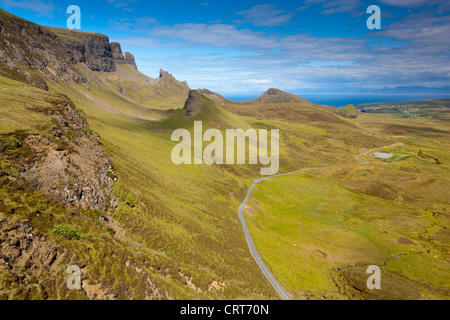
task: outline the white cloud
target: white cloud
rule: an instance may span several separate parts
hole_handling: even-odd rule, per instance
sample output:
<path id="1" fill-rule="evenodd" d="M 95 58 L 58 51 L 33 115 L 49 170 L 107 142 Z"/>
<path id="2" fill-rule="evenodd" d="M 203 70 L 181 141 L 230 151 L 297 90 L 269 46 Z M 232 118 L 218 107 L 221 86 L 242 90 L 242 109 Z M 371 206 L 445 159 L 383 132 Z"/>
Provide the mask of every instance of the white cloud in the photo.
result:
<path id="1" fill-rule="evenodd" d="M 287 12 L 283 10 L 278 9 L 274 6 L 269 4 L 264 4 L 260 5 L 254 5 L 251 9 L 238 12 L 237 15 L 244 17 L 242 23 L 250 23 L 256 26 L 266 26 L 268 27 L 284 25 L 288 23 L 293 17 L 293 13 Z"/>
<path id="2" fill-rule="evenodd" d="M 424 0 L 382 0 L 380 1 L 391 6 L 404 7 L 409 7 L 420 6 L 431 2 L 435 2 L 436 1 Z"/>
<path id="3" fill-rule="evenodd" d="M 171 25 L 155 25 L 147 30 L 144 38 L 137 37 L 124 39 L 120 41 L 129 46 L 159 48 L 174 47 L 164 51 L 148 50 L 148 60 L 138 61 L 143 71 L 157 69 L 162 66 L 170 71 L 178 78 L 188 80 L 191 87 L 207 87 L 212 90 L 226 92 L 239 92 L 260 91 L 262 87 L 269 86 L 278 87 L 283 90 L 293 90 L 301 88 L 357 87 L 374 88 L 404 86 L 441 86 L 450 85 L 450 16 L 435 14 L 429 11 L 411 12 L 401 20 L 384 26 L 382 31 L 368 31 L 365 37 L 358 38 L 346 37 L 320 37 L 305 33 L 282 35 L 271 34 L 268 28 L 265 32 L 257 32 L 229 24 L 200 24 L 190 23 Z M 358 8 L 360 1 L 347 2 L 350 7 L 346 7 L 344 1 L 332 1 L 310 0 L 309 5 L 319 5 L 323 9 L 322 13 L 341 12 L 346 8 Z M 232 47 L 237 54 L 229 54 Z M 245 19 L 251 20 L 252 15 L 247 15 Z M 152 21 L 144 19 L 143 25 Z M 202 53 L 202 48 L 208 49 Z"/>
<path id="4" fill-rule="evenodd" d="M 272 82 L 271 80 L 267 79 L 251 79 L 244 81 L 247 82 L 255 84 L 267 84 Z"/>
<path id="5" fill-rule="evenodd" d="M 158 25 L 158 20 L 153 17 L 144 17 L 146 16 L 134 19 L 124 18 L 116 19 L 112 19 L 109 21 L 109 25 L 114 28 L 118 30 L 126 31 L 139 32 L 148 32 L 152 26 Z"/>
<path id="6" fill-rule="evenodd" d="M 123 11 L 127 11 L 129 12 L 134 11 L 134 9 L 130 9 L 129 6 L 129 5 L 138 1 L 139 0 L 126 0 L 128 1 L 120 0 L 107 0 L 107 2 L 117 8 L 119 8 L 123 10 Z"/>
<path id="7" fill-rule="evenodd" d="M 51 17 L 56 8 L 51 0 L 50 1 L 40 0 L 4 0 L 0 2 L 6 9 L 16 8 L 28 10 L 32 11 L 36 13 L 41 16 Z"/>
<path id="8" fill-rule="evenodd" d="M 331 1 L 326 1 L 323 5 L 323 6 L 325 10 L 321 12 L 326 15 L 333 14 L 340 12 L 346 12 L 352 14 L 355 10 L 363 5 L 363 3 L 359 0 L 335 0 Z M 363 11 L 360 12 L 364 13 Z"/>
<path id="9" fill-rule="evenodd" d="M 157 26 L 152 29 L 151 34 L 155 36 L 181 40 L 191 43 L 209 45 L 217 47 L 243 47 L 248 46 L 266 48 L 273 48 L 277 46 L 277 41 L 275 37 L 267 35 L 261 32 L 255 32 L 249 29 L 238 30 L 235 25 L 219 24 L 210 25 L 206 24 L 199 24 L 187 23 L 185 24 L 179 24 L 171 26 Z"/>
<path id="10" fill-rule="evenodd" d="M 346 12 L 353 15 L 357 9 L 363 6 L 365 4 L 360 0 L 306 0 L 303 6 L 297 9 L 300 10 L 306 10 L 315 5 L 320 5 L 324 9 L 321 13 L 325 15 L 329 15 L 341 12 Z M 359 13 L 363 14 L 366 12 L 362 11 Z"/>
<path id="11" fill-rule="evenodd" d="M 367 40 L 372 39 L 371 33 L 365 38 L 338 37 L 322 38 L 307 34 L 298 34 L 281 37 L 269 36 L 265 33 L 245 29 L 241 30 L 232 25 L 181 24 L 172 26 L 157 26 L 151 29 L 147 38 L 131 38 L 120 41 L 128 45 L 155 47 L 173 46 L 182 48 L 178 54 L 177 49 L 170 50 L 170 55 L 162 54 L 157 59 L 150 50 L 151 62 L 140 62 L 144 69 L 150 70 L 160 64 L 164 66 L 182 79 L 188 79 L 191 87 L 207 87 L 211 89 L 240 92 L 245 91 L 257 91 L 266 84 L 286 90 L 294 90 L 302 87 L 317 88 L 341 86 L 371 87 L 399 86 L 403 85 L 440 86 L 450 84 L 450 55 L 444 53 L 450 46 L 450 40 L 446 35 L 450 33 L 450 17 L 442 17 L 410 15 L 402 21 L 391 24 L 384 31 L 376 33 L 377 42 Z M 211 48 L 202 55 L 201 49 L 195 53 L 186 53 L 185 48 L 202 48 Z M 239 49 L 240 55 L 230 55 L 225 52 L 231 48 Z M 392 46 L 392 42 L 402 42 L 403 46 Z M 382 39 L 388 39 L 389 46 L 383 43 Z M 413 21 L 422 21 L 419 25 Z"/>

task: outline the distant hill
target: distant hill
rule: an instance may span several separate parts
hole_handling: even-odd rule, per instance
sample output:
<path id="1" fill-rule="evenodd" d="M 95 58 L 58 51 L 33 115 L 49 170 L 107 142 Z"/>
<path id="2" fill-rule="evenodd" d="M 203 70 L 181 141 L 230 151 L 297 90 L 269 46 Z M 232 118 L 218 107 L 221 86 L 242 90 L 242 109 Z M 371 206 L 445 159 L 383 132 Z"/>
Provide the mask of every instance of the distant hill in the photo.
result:
<path id="1" fill-rule="evenodd" d="M 244 101 L 243 104 L 252 104 L 259 103 L 266 104 L 271 103 L 269 104 L 276 103 L 309 103 L 307 100 L 300 97 L 274 88 L 270 88 L 259 97 L 253 100 Z"/>
<path id="2" fill-rule="evenodd" d="M 219 104 L 240 104 L 244 105 L 249 104 L 256 104 L 279 103 L 309 103 L 307 100 L 300 97 L 283 91 L 275 88 L 271 88 L 264 92 L 261 96 L 257 98 L 252 100 L 240 101 L 239 102 L 228 99 L 217 93 L 211 91 L 207 89 L 197 89 L 196 91 L 204 95 L 213 100 Z"/>
<path id="3" fill-rule="evenodd" d="M 343 113 L 347 115 L 356 115 L 360 113 L 359 111 L 354 105 L 350 104 L 342 108 L 339 108 L 338 111 L 339 112 Z"/>

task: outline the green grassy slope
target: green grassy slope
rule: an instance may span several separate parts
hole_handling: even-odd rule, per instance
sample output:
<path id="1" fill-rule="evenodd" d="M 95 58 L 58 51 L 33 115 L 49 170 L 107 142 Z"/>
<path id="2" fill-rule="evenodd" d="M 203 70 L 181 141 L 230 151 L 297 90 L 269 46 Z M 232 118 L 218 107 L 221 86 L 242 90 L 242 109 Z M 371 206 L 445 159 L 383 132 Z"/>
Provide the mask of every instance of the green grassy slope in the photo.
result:
<path id="1" fill-rule="evenodd" d="M 385 134 L 392 133 L 392 128 L 399 128 L 391 138 L 403 142 L 404 146 L 383 150 L 398 155 L 409 155 L 395 161 L 368 159 L 371 165 L 317 170 L 268 180 L 257 186 L 246 211 L 246 216 L 257 246 L 263 258 L 279 280 L 296 298 L 329 299 L 448 299 L 450 288 L 448 279 L 449 257 L 448 228 L 450 221 L 446 212 L 450 203 L 448 192 L 450 159 L 448 133 L 444 122 L 423 121 L 419 123 L 394 118 L 365 116 L 359 122 L 375 131 Z M 382 290 L 368 290 L 365 283 L 368 277 L 365 271 L 369 265 L 379 265 L 382 270 Z"/>
<path id="2" fill-rule="evenodd" d="M 20 164 L 9 159 L 21 159 L 25 161 L 34 155 L 24 141 L 27 136 L 38 134 L 45 137 L 54 143 L 58 143 L 58 139 L 54 134 L 55 120 L 51 115 L 53 109 L 72 103 L 67 97 L 58 93 L 51 93 L 35 88 L 24 87 L 21 83 L 0 77 L 0 196 L 0 225 L 2 230 L 2 243 L 7 243 L 3 236 L 10 237 L 5 231 L 24 225 L 31 226 L 34 239 L 33 246 L 26 246 L 23 238 L 20 238 L 22 257 L 10 270 L 4 266 L 0 267 L 0 298 L 5 299 L 85 299 L 89 297 L 82 291 L 69 291 L 65 285 L 67 266 L 72 264 L 88 266 L 84 273 L 83 280 L 88 286 L 100 284 L 108 293 L 109 298 L 126 299 L 131 297 L 140 298 L 153 298 L 164 297 L 162 289 L 159 294 L 149 292 L 146 283 L 147 275 L 152 285 L 162 288 L 160 282 L 148 264 L 144 263 L 142 259 L 129 263 L 135 257 L 139 257 L 139 250 L 130 246 L 112 234 L 116 231 L 100 220 L 100 215 L 107 215 L 98 211 L 85 211 L 73 206 L 65 206 L 30 187 L 20 176 L 22 168 Z M 64 225 L 72 228 L 82 235 L 82 239 L 76 240 L 61 239 L 51 234 L 52 228 L 58 225 Z M 44 265 L 40 260 L 43 254 L 51 255 L 56 254 L 57 260 L 51 265 Z M 146 277 L 134 268 L 138 265 L 147 270 Z M 31 260 L 27 262 L 28 250 L 35 250 Z M 60 150 L 70 150 L 69 145 L 59 145 Z"/>
<path id="3" fill-rule="evenodd" d="M 183 109 L 172 111 L 142 111 L 142 107 L 128 103 L 128 98 L 104 93 L 116 90 L 107 83 L 97 92 L 94 85 L 89 84 L 90 91 L 80 85 L 67 87 L 77 105 L 84 110 L 92 128 L 100 134 L 105 150 L 112 160 L 119 178 L 115 188 L 120 200 L 114 218 L 128 230 L 126 239 L 143 246 L 152 253 L 165 257 L 164 263 L 171 277 L 176 276 L 178 270 L 189 277 L 194 285 L 204 291 L 214 282 L 224 283 L 224 297 L 258 297 L 259 292 L 275 298 L 273 291 L 261 277 L 254 277 L 259 271 L 250 256 L 237 219 L 237 208 L 251 179 L 258 177 L 258 166 L 175 166 L 170 159 L 170 152 L 175 143 L 170 141 L 171 131 L 177 128 L 192 128 L 193 120 L 204 120 L 205 127 L 248 127 L 249 123 L 256 128 L 281 128 L 282 170 L 319 163 L 323 164 L 354 160 L 351 152 L 363 146 L 370 147 L 383 144 L 379 139 L 364 135 L 356 126 L 331 114 L 321 117 L 322 110 L 308 109 L 308 117 L 316 117 L 323 128 L 312 123 L 305 125 L 300 123 L 303 116 L 294 124 L 281 121 L 243 117 L 223 110 L 205 97 L 201 98 L 205 107 L 198 116 L 188 119 Z M 172 294 L 177 297 L 207 297 L 194 290 L 190 293 L 184 292 L 183 286 L 172 281 L 170 286 Z M 339 141 L 340 137 L 336 133 L 347 135 L 350 142 L 352 134 L 363 138 L 352 147 Z M 128 197 L 138 204 L 132 209 L 126 203 Z M 280 111 L 284 106 L 290 113 L 290 105 L 279 105 Z M 339 129 L 342 122 L 349 128 Z M 58 83 L 54 89 L 60 88 L 64 84 Z M 307 144 L 309 151 L 303 152 Z"/>

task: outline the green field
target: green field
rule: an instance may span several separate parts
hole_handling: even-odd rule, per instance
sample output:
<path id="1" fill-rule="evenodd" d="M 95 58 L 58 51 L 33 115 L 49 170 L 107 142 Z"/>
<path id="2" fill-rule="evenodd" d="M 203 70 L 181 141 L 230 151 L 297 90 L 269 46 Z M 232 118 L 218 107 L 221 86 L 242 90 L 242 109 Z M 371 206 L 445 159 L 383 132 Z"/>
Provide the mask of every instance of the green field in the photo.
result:
<path id="1" fill-rule="evenodd" d="M 247 221 L 261 256 L 280 282 L 295 298 L 332 299 L 364 298 L 369 299 L 448 299 L 449 285 L 448 227 L 450 221 L 447 211 L 450 200 L 447 190 L 450 186 L 448 170 L 449 153 L 447 136 L 435 137 L 431 140 L 425 140 L 430 134 L 425 130 L 420 140 L 400 139 L 406 145 L 381 151 L 407 155 L 400 160 L 395 156 L 390 160 L 365 158 L 372 163 L 367 166 L 315 170 L 271 179 L 257 185 L 246 210 Z M 382 290 L 369 291 L 364 283 L 368 277 L 365 271 L 369 265 L 379 265 L 385 280 Z M 365 117 L 363 122 L 371 121 L 370 117 Z M 398 121 L 393 118 L 387 122 L 394 123 Z M 438 158 L 440 164 L 431 161 Z M 446 128 L 435 124 L 435 128 Z"/>

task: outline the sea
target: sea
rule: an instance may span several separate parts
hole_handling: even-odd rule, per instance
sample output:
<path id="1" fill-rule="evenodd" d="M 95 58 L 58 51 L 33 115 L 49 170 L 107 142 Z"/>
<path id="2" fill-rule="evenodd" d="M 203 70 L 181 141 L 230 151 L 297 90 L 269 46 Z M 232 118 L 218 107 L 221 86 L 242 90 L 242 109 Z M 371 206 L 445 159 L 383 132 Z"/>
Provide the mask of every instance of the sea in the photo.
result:
<path id="1" fill-rule="evenodd" d="M 429 99 L 450 99 L 450 94 L 446 95 L 447 94 L 396 94 L 390 95 L 382 94 L 384 95 L 356 94 L 302 94 L 301 97 L 313 103 L 328 105 L 339 107 L 343 107 L 349 104 L 358 105 L 368 103 L 395 102 L 408 102 L 419 101 Z M 226 95 L 225 98 L 235 101 L 244 101 L 258 98 L 258 95 Z"/>

